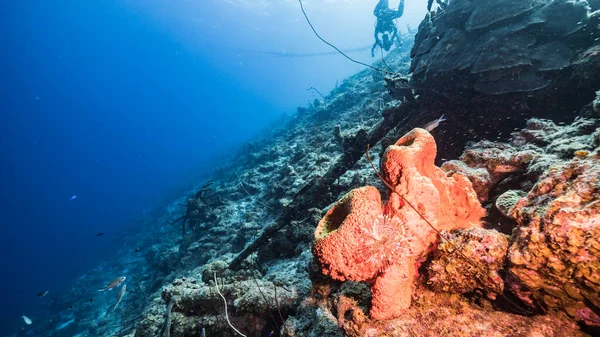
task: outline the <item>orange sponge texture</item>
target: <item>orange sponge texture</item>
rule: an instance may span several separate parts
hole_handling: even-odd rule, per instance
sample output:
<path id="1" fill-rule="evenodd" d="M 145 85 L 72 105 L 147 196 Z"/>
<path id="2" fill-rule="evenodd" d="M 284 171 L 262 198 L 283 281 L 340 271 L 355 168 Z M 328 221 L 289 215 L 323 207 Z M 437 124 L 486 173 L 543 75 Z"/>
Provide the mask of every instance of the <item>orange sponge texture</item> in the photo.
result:
<path id="1" fill-rule="evenodd" d="M 394 188 L 386 205 L 382 204 L 380 193 L 375 187 L 368 186 L 352 190 L 341 199 L 330 209 L 319 223 L 315 231 L 314 255 L 320 263 L 323 273 L 337 280 L 366 281 L 372 285 L 372 302 L 370 314 L 373 319 L 391 319 L 399 316 L 410 304 L 419 261 L 438 240 L 437 233 L 420 217 L 419 212 L 438 230 L 450 230 L 480 226 L 479 220 L 485 213 L 469 180 L 459 173 L 450 176 L 434 165 L 436 146 L 434 139 L 426 130 L 417 128 L 407 134 L 386 150 L 381 166 L 384 179 Z M 419 213 L 409 206 L 406 201 L 415 207 Z"/>

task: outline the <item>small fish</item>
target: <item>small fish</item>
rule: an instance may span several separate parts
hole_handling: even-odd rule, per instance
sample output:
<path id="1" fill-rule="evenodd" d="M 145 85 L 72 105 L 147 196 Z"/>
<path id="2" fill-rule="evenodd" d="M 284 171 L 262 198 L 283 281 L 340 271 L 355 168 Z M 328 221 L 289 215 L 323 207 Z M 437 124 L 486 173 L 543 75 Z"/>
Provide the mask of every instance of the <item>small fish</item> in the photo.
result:
<path id="1" fill-rule="evenodd" d="M 111 290 L 120 286 L 126 279 L 126 277 L 122 276 L 124 277 L 119 277 L 114 279 L 107 284 L 103 289 L 99 289 L 98 291 L 103 292 L 109 290 Z"/>
<path id="2" fill-rule="evenodd" d="M 36 295 L 39 297 L 43 297 L 46 296 L 49 292 L 48 290 L 40 292 Z"/>
<path id="3" fill-rule="evenodd" d="M 93 298 L 90 298 L 90 302 L 93 302 L 94 301 Z"/>
<path id="4" fill-rule="evenodd" d="M 23 314 L 22 314 L 21 318 L 24 320 L 25 324 L 30 325 L 32 324 L 32 320 Z"/>
<path id="5" fill-rule="evenodd" d="M 72 197 L 68 200 L 70 201 L 74 200 L 78 197 L 75 195 L 71 196 Z"/>
<path id="6" fill-rule="evenodd" d="M 123 286 L 117 296 L 117 300 L 115 306 L 114 305 L 113 310 L 115 310 L 118 305 L 121 301 L 126 291 L 126 285 L 123 285 Z"/>
<path id="7" fill-rule="evenodd" d="M 104 236 L 104 232 L 100 232 L 95 235 L 99 237 L 101 236 Z"/>
<path id="8" fill-rule="evenodd" d="M 138 253 L 140 250 L 140 248 L 136 248 L 135 251 L 135 253 Z"/>
<path id="9" fill-rule="evenodd" d="M 430 132 L 436 128 L 440 123 L 441 122 L 446 120 L 444 115 L 441 116 L 441 117 L 437 119 L 426 124 L 423 128 L 429 132 Z"/>

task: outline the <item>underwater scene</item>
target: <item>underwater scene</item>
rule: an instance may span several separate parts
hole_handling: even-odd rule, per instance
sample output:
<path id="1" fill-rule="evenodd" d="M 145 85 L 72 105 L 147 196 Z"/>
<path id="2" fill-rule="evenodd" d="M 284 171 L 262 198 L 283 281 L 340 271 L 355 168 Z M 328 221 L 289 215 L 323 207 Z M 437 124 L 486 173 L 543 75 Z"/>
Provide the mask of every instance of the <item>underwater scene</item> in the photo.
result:
<path id="1" fill-rule="evenodd" d="M 571 337 L 600 336 L 600 0 L 163 0 L 43 1 L 26 0 L 3 4 L 0 121 L 2 235 L 0 239 L 0 337 L 267 337 L 484 336 Z"/>

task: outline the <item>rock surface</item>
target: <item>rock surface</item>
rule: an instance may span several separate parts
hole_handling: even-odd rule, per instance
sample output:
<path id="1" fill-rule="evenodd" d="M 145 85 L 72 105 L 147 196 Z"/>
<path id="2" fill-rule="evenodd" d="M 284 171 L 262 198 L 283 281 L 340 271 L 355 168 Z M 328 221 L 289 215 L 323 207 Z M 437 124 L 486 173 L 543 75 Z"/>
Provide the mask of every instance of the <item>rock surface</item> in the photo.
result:
<path id="1" fill-rule="evenodd" d="M 464 229 L 450 233 L 442 232 L 445 239 L 440 241 L 435 251 L 433 260 L 427 268 L 428 272 L 428 279 L 427 284 L 436 291 L 463 294 L 478 290 L 485 292 L 490 299 L 496 299 L 504 290 L 504 283 L 501 276 L 501 270 L 503 269 L 509 244 L 507 236 L 494 230 L 488 230 L 481 228 Z"/>
<path id="2" fill-rule="evenodd" d="M 518 201 L 510 211 L 510 215 L 516 220 L 519 226 L 513 235 L 513 242 L 509 251 L 509 268 L 512 292 L 531 305 L 536 305 L 551 309 L 565 310 L 569 315 L 590 325 L 600 325 L 600 295 L 600 177 L 599 152 L 595 152 L 578 156 L 567 162 L 551 166 L 526 196 Z"/>
<path id="3" fill-rule="evenodd" d="M 599 143 L 600 124 L 598 120 L 580 118 L 571 125 L 559 126 L 550 121 L 534 119 L 529 122 L 527 128 L 513 134 L 511 143 L 478 142 L 465 151 L 460 161 L 449 161 L 442 167 L 449 172 L 461 172 L 473 180 L 481 200 L 487 200 L 492 209 L 496 208 L 502 215 L 498 222 L 510 223 L 510 227 L 504 228 L 506 233 L 511 233 L 512 227 L 511 245 L 508 251 L 508 289 L 529 305 L 547 310 L 563 310 L 576 319 L 590 325 L 600 325 L 600 317 L 597 313 L 600 302 L 597 295 L 599 291 L 600 245 L 597 241 L 600 236 L 600 217 L 598 203 L 600 199 L 600 184 Z M 497 172 L 499 167 L 507 167 L 501 172 Z"/>
<path id="4" fill-rule="evenodd" d="M 591 10 L 585 1 L 561 0 L 487 0 L 481 1 L 453 0 L 446 9 L 430 14 L 421 24 L 412 53 L 413 84 L 418 87 L 430 86 L 449 95 L 463 91 L 497 95 L 519 92 L 530 92 L 550 87 L 558 87 L 566 85 L 560 71 L 572 66 L 572 61 L 578 58 L 578 53 L 593 45 L 594 38 L 598 37 L 599 29 L 593 25 L 595 21 L 590 22 Z"/>
<path id="5" fill-rule="evenodd" d="M 416 92 L 421 110 L 411 128 L 445 114 L 448 131 L 436 132 L 441 158 L 456 158 L 461 154 L 468 141 L 491 140 L 507 140 L 511 132 L 522 127 L 526 121 L 534 117 L 551 119 L 557 122 L 571 123 L 577 116 L 582 106 L 592 101 L 600 85 L 600 11 L 593 12 L 586 1 L 562 0 L 530 0 L 520 1 L 488 0 L 482 1 L 454 0 L 444 9 L 428 14 L 420 25 L 411 54 L 411 84 Z"/>
<path id="6" fill-rule="evenodd" d="M 358 337 L 363 336 L 394 336 L 403 337 L 424 336 L 428 337 L 447 336 L 514 336 L 575 337 L 587 336 L 579 331 L 575 323 L 569 320 L 562 314 L 551 313 L 531 318 L 492 310 L 483 310 L 468 304 L 455 295 L 442 295 L 419 289 L 419 294 L 413 306 L 397 319 L 385 321 L 371 321 L 357 308 L 352 304 L 336 308 L 337 317 L 342 317 L 338 324 L 346 336 Z"/>

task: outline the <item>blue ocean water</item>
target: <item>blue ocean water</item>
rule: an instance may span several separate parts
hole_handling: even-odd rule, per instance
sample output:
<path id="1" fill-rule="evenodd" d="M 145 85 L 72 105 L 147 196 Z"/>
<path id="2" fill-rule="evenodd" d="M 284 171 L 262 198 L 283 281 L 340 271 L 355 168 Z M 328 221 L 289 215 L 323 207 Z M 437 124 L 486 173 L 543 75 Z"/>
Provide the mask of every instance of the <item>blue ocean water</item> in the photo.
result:
<path id="1" fill-rule="evenodd" d="M 212 172 L 244 143 L 269 131 L 280 119 L 293 114 L 296 107 L 316 98 L 315 92 L 305 90 L 311 86 L 326 92 L 334 87 L 336 82 L 363 68 L 336 55 L 316 57 L 300 57 L 305 53 L 330 52 L 310 31 L 295 1 L 114 1 L 23 1 L 2 4 L 0 115 L 1 196 L 2 232 L 0 236 L 0 334 L 9 333 L 24 322 L 19 318 L 22 312 L 35 319 L 45 309 L 44 302 L 68 288 L 73 281 L 104 260 L 111 259 L 127 233 L 124 228 L 147 210 L 164 201 L 172 191 L 203 171 Z M 371 46 L 374 20 L 372 10 L 376 1 L 305 1 L 306 8 L 320 32 L 343 49 Z M 404 21 L 415 27 L 425 10 L 419 2 L 419 10 Z M 367 50 L 354 57 L 366 62 L 372 62 Z M 36 293 L 50 290 L 47 297 L 37 298 Z"/>

